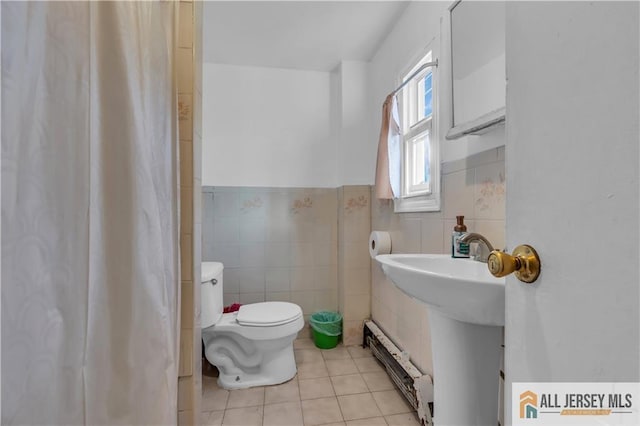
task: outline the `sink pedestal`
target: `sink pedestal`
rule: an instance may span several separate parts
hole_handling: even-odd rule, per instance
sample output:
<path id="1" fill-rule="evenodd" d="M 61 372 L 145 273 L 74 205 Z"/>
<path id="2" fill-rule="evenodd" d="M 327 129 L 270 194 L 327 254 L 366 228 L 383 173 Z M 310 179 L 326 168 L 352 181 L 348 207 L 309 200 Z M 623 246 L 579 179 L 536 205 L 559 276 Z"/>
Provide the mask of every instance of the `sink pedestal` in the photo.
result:
<path id="1" fill-rule="evenodd" d="M 498 423 L 499 372 L 503 326 L 505 322 L 505 279 L 492 277 L 486 264 L 468 259 L 455 259 L 443 254 L 389 254 L 376 257 L 386 275 L 406 294 L 426 304 L 430 321 L 433 360 L 434 388 L 434 425 L 439 426 L 494 426 Z"/>
<path id="2" fill-rule="evenodd" d="M 434 425 L 439 426 L 473 426 L 496 425 L 498 421 L 498 407 L 499 375 L 503 327 L 473 324 L 454 320 L 430 307 L 428 312 L 431 331 L 434 379 Z"/>

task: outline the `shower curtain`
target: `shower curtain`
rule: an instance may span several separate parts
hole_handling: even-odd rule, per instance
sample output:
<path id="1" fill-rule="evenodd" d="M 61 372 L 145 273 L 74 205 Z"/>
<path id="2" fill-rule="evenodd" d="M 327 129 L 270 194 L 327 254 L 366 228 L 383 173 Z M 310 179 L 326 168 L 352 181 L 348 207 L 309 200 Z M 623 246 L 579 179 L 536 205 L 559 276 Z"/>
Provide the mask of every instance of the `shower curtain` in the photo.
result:
<path id="1" fill-rule="evenodd" d="M 109 424 L 176 424 L 178 335 L 178 175 L 174 53 L 177 11 L 175 2 L 1 2 L 2 33 L 2 295 L 1 306 L 2 334 L 2 424 Z"/>

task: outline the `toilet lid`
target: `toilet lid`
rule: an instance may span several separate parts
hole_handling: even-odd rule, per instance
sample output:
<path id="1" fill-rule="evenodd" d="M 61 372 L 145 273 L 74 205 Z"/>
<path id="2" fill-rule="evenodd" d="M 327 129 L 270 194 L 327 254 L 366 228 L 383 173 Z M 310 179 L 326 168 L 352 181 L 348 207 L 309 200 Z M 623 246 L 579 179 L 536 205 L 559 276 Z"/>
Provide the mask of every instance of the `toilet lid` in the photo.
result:
<path id="1" fill-rule="evenodd" d="M 241 306 L 237 315 L 237 322 L 242 325 L 259 326 L 274 326 L 288 323 L 302 316 L 302 310 L 298 305 L 287 302 L 260 302 Z"/>

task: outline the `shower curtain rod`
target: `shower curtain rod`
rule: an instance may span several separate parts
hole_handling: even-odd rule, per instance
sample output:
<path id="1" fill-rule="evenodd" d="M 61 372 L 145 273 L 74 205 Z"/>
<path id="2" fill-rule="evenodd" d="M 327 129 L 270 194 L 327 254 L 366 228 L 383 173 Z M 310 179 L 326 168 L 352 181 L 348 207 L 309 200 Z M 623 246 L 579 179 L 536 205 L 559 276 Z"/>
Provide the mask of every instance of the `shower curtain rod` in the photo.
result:
<path id="1" fill-rule="evenodd" d="M 405 80 L 400 86 L 393 91 L 392 90 L 391 95 L 395 95 L 396 94 L 407 84 L 417 75 L 425 69 L 431 67 L 437 67 L 438 65 L 438 60 L 436 59 L 435 61 L 429 62 L 426 63 L 421 66 L 412 74 L 407 78 Z"/>

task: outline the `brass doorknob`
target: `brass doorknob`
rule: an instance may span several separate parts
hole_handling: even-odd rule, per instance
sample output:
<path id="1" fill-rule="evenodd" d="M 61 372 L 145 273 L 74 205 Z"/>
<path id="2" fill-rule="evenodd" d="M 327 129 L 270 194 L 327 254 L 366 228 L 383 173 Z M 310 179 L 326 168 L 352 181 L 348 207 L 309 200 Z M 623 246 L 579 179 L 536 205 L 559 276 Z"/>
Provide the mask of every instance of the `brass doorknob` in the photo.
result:
<path id="1" fill-rule="evenodd" d="M 514 249 L 512 255 L 496 250 L 492 251 L 489 256 L 487 262 L 488 269 L 495 277 L 502 277 L 514 273 L 519 280 L 528 283 L 534 282 L 538 277 L 540 273 L 540 260 L 537 253 L 533 247 L 526 245 L 520 245 Z"/>

